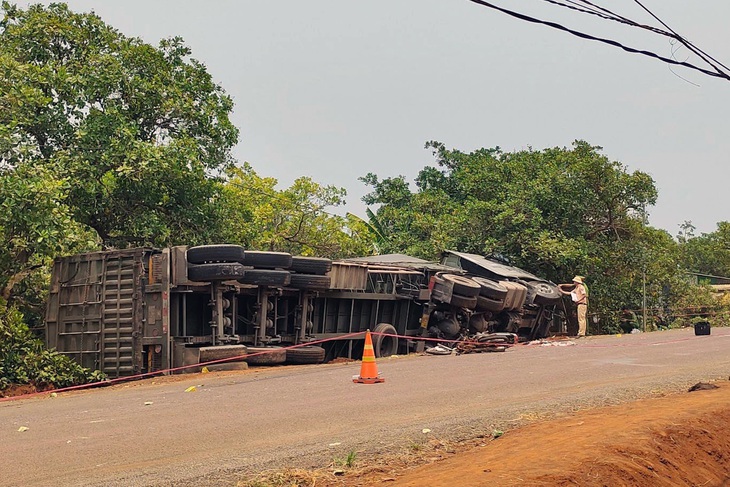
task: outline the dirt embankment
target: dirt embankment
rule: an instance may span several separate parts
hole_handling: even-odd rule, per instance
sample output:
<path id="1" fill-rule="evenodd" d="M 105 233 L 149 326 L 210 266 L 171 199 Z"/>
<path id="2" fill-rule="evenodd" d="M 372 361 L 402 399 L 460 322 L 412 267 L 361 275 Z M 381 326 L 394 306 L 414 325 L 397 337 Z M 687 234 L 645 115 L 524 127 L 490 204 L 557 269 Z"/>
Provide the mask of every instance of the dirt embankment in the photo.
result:
<path id="1" fill-rule="evenodd" d="M 720 388 L 640 401 L 624 405 L 581 412 L 566 418 L 532 425 L 513 431 L 494 441 L 443 461 L 408 472 L 390 485 L 401 486 L 441 485 L 480 486 L 486 485 L 603 486 L 641 486 L 674 485 L 713 486 L 724 485 L 730 475 L 730 384 L 722 383 Z"/>
<path id="2" fill-rule="evenodd" d="M 442 443 L 434 439 L 429 450 L 410 455 L 413 467 L 405 457 L 384 459 L 378 464 L 335 470 L 339 476 L 334 476 L 331 470 L 307 479 L 307 475 L 301 476 L 298 483 L 278 485 L 357 486 L 380 485 L 398 487 L 446 486 L 457 485 L 461 487 L 482 486 L 620 486 L 643 487 L 670 486 L 730 486 L 730 383 L 720 382 L 718 388 L 643 400 L 623 405 L 582 411 L 559 419 L 536 423 L 510 431 L 497 438 L 484 438 L 456 445 Z"/>

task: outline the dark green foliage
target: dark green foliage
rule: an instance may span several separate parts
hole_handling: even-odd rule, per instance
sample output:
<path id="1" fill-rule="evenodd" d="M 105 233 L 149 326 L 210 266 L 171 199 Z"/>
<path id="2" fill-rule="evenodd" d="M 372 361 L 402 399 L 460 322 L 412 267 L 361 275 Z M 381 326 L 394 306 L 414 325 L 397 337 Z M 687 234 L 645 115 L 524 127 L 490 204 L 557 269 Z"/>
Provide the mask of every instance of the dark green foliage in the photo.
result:
<path id="1" fill-rule="evenodd" d="M 0 167 L 14 169 L 24 165 L 41 166 L 56 179 L 64 182 L 65 202 L 76 222 L 94 229 L 105 246 L 188 243 L 192 240 L 209 238 L 216 227 L 218 186 L 216 177 L 232 163 L 230 152 L 239 134 L 228 118 L 233 106 L 232 100 L 212 79 L 202 64 L 190 58 L 190 51 L 178 37 L 164 40 L 156 47 L 123 35 L 92 14 L 76 14 L 64 4 L 33 5 L 24 10 L 3 3 L 0 25 Z"/>
<path id="2" fill-rule="evenodd" d="M 298 177 L 289 188 L 277 189 L 277 179 L 260 177 L 249 164 L 245 163 L 242 168 L 232 168 L 227 172 L 228 179 L 224 185 L 220 202 L 226 224 L 222 233 L 224 242 L 236 243 L 250 249 L 288 252 L 292 254 L 336 258 L 365 255 L 372 251 L 373 243 L 372 229 L 361 220 L 351 216 L 343 217 L 331 213 L 326 210 L 343 204 L 346 191 L 342 188 L 318 184 L 309 177 Z"/>
<path id="3" fill-rule="evenodd" d="M 709 275 L 730 277 L 730 222 L 718 222 L 716 231 L 698 236 L 694 236 L 692 232 L 693 228 L 688 221 L 683 227 L 685 231 L 678 237 L 682 253 L 684 266 L 689 271 Z"/>
<path id="4" fill-rule="evenodd" d="M 577 140 L 572 147 L 504 153 L 498 148 L 477 150 L 471 153 L 449 150 L 441 143 L 429 142 L 438 167 L 425 167 L 416 178 L 416 191 L 412 192 L 403 177 L 380 179 L 372 173 L 361 179 L 374 190 L 363 199 L 366 203 L 380 205 L 372 221 L 379 223 L 383 252 L 401 252 L 435 260 L 444 248 L 485 255 L 506 256 L 511 263 L 556 282 L 569 282 L 574 274 L 584 275 L 591 290 L 591 311 L 605 314 L 619 310 L 624 302 L 641 303 L 644 274 L 650 302 L 657 305 L 666 299 L 666 288 L 682 287 L 678 276 L 679 256 L 676 244 L 667 233 L 647 226 L 644 222 L 645 210 L 656 202 L 657 192 L 651 177 L 639 171 L 629 173 L 623 165 L 602 155 L 599 148 Z"/>
<path id="5" fill-rule="evenodd" d="M 158 48 L 122 34 L 92 13 L 74 13 L 65 4 L 31 5 L 26 10 L 2 1 L 0 19 L 0 296 L 34 313 L 40 304 L 25 281 L 41 282 L 53 257 L 107 247 L 206 243 L 220 237 L 220 174 L 233 163 L 230 152 L 239 134 L 228 118 L 234 104 L 179 38 L 163 39 Z M 30 301 L 18 304 L 19 291 Z"/>
<path id="6" fill-rule="evenodd" d="M 0 392 L 13 384 L 29 384 L 39 388 L 57 388 L 98 381 L 104 378 L 101 372 L 93 372 L 82 367 L 67 357 L 57 352 L 45 349 L 41 341 L 36 338 L 24 322 L 22 314 L 13 308 L 8 308 L 3 304 L 0 308 Z"/>

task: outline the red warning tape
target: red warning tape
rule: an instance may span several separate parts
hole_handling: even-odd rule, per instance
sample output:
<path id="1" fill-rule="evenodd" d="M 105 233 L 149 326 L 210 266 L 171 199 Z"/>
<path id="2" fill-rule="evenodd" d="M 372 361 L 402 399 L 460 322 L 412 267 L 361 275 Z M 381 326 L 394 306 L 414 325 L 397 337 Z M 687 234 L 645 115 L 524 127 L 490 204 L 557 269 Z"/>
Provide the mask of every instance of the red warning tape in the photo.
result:
<path id="1" fill-rule="evenodd" d="M 73 386 L 15 396 L 0 398 L 0 402 L 10 401 L 40 395 L 101 387 L 143 378 L 148 378 L 192 368 L 240 360 L 243 358 L 257 356 L 274 352 L 272 351 L 263 351 L 227 358 L 214 360 L 206 362 L 138 374 Z M 323 339 L 294 345 L 287 347 L 283 347 L 276 350 L 296 348 L 329 341 L 336 340 L 335 339 Z M 337 341 L 346 338 L 353 338 L 359 335 L 364 336 L 364 332 L 357 332 L 336 337 Z"/>
<path id="2" fill-rule="evenodd" d="M 153 372 L 146 372 L 142 374 L 129 375 L 122 377 L 84 384 L 53 389 L 47 391 L 35 392 L 18 396 L 0 397 L 0 402 L 13 401 L 19 399 L 47 394 L 63 392 L 76 391 L 83 389 L 90 389 L 96 387 L 103 387 L 139 379 L 143 379 L 180 371 L 194 367 L 201 367 L 228 362 L 233 362 L 248 357 L 255 357 L 259 355 L 264 355 L 272 352 L 268 351 L 252 353 L 230 357 L 189 365 L 185 365 L 168 369 L 156 370 Z M 331 341 L 357 337 L 359 335 L 364 338 L 366 332 L 360 331 L 361 332 L 351 333 L 334 338 L 313 341 L 290 346 L 278 348 L 277 350 L 287 350 L 291 348 L 297 348 Z"/>
<path id="3" fill-rule="evenodd" d="M 656 346 L 667 344 L 678 343 L 682 342 L 697 339 L 693 336 L 689 337 L 681 338 L 649 344 L 640 342 L 638 343 L 612 344 L 607 345 L 589 344 L 583 346 L 586 348 L 606 348 L 623 347 Z M 719 337 L 730 336 L 730 335 L 726 334 L 714 335 Z M 596 335 L 599 336 L 612 336 L 610 335 Z M 630 334 L 619 334 L 622 335 L 632 335 Z"/>
<path id="4" fill-rule="evenodd" d="M 102 387 L 129 381 L 163 375 L 195 367 L 202 367 L 217 364 L 236 361 L 250 357 L 273 353 L 269 351 L 263 351 L 243 355 L 183 366 L 116 378 L 102 381 L 32 393 L 17 396 L 5 397 L 0 398 L 0 402 L 7 402 L 41 395 Z M 372 335 L 376 335 L 407 339 L 413 341 L 472 344 L 485 345 L 486 342 L 463 340 L 450 340 L 424 337 L 371 332 Z M 346 334 L 333 338 L 317 340 L 280 348 L 276 350 L 286 350 L 328 342 L 346 339 L 364 338 L 365 331 Z M 637 346 L 644 346 L 648 344 L 637 344 L 586 345 L 587 348 L 603 348 Z M 512 347 L 525 344 L 513 343 L 494 343 L 495 346 Z M 684 338 L 660 343 L 675 343 L 689 340 L 692 338 Z"/>
<path id="5" fill-rule="evenodd" d="M 272 353 L 269 350 L 237 356 L 189 365 L 121 377 L 90 383 L 15 396 L 0 398 L 0 402 L 5 402 L 42 395 L 102 387 L 144 378 L 148 378 L 176 372 L 195 367 L 202 367 L 217 364 L 236 361 L 249 357 L 257 356 Z M 276 351 L 283 349 L 285 350 L 345 339 L 364 338 L 365 331 L 342 335 L 335 338 L 322 339 L 280 348 Z M 448 340 L 402 335 L 370 332 L 373 335 L 379 335 L 400 338 L 417 341 L 436 341 L 442 343 L 483 343 L 481 342 L 470 342 L 462 340 Z M 504 343 L 499 346 L 512 346 L 515 344 Z"/>

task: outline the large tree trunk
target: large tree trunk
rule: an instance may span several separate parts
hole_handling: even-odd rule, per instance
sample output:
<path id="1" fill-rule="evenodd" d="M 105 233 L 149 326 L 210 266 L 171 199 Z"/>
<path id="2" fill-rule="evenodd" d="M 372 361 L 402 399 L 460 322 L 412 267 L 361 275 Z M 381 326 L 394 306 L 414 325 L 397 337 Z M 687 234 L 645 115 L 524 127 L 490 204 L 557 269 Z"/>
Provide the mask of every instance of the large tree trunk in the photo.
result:
<path id="1" fill-rule="evenodd" d="M 0 293 L 0 296 L 8 302 L 11 295 L 14 287 L 29 275 L 35 270 L 43 266 L 41 265 L 35 265 L 24 269 L 10 277 L 10 278 Z"/>

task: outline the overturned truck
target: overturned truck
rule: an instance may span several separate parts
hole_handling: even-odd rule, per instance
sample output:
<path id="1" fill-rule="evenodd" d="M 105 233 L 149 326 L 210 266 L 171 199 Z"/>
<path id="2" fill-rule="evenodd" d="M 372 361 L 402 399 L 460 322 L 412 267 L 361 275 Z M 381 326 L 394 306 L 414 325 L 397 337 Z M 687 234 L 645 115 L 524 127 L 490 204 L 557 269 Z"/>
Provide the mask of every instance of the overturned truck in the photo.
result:
<path id="1" fill-rule="evenodd" d="M 82 365 L 116 377 L 181 368 L 212 360 L 244 356 L 249 364 L 318 363 L 339 357 L 358 358 L 362 355 L 364 330 L 372 330 L 375 353 L 379 357 L 423 349 L 423 342 L 414 338 L 424 336 L 446 340 L 459 340 L 476 333 L 510 332 L 524 340 L 544 337 L 563 325 L 557 286 L 524 271 L 472 254 L 446 251 L 440 264 L 398 254 L 333 261 L 321 258 L 293 256 L 288 253 L 249 251 L 235 245 L 209 245 L 196 247 L 142 248 L 88 253 L 55 259 L 45 320 L 47 345 L 73 358 Z"/>

